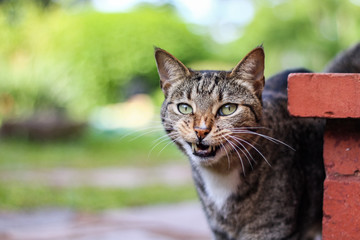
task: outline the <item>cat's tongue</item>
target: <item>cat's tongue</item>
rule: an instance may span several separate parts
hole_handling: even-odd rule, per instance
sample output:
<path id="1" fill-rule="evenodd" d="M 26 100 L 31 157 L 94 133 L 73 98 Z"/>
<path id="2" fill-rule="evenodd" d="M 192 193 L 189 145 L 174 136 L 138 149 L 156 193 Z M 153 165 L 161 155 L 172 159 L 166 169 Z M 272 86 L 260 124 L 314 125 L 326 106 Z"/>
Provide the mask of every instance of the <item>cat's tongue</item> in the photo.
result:
<path id="1" fill-rule="evenodd" d="M 192 146 L 193 154 L 197 156 L 203 157 L 207 157 L 214 156 L 216 153 L 217 147 L 215 146 L 204 145 L 200 143 L 201 144 L 198 144 L 192 143 Z"/>

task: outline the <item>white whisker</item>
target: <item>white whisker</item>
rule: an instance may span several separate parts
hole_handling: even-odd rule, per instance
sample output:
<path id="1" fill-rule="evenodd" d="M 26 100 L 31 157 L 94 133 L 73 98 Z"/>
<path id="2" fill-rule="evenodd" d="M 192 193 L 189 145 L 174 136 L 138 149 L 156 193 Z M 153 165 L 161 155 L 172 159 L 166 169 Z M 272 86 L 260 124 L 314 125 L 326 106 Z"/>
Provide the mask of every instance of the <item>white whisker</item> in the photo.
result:
<path id="1" fill-rule="evenodd" d="M 146 127 L 138 129 L 137 129 L 128 133 L 124 135 L 119 138 L 120 140 L 125 138 L 133 134 L 136 134 L 143 131 L 151 129 L 152 130 L 156 130 L 160 131 L 164 128 L 161 126 L 148 126 L 150 127 Z"/>
<path id="2" fill-rule="evenodd" d="M 163 133 L 163 129 L 156 129 L 149 131 L 139 135 L 131 139 L 130 141 L 133 141 L 143 136 L 154 132 L 158 132 L 162 131 Z"/>
<path id="3" fill-rule="evenodd" d="M 182 137 L 178 137 L 172 140 L 163 147 L 160 151 L 157 156 L 159 156 L 162 151 L 170 144 L 174 143 L 179 139 Z"/>
<path id="4" fill-rule="evenodd" d="M 279 140 L 269 136 L 262 134 L 250 131 L 244 130 L 236 130 L 232 132 L 237 133 L 243 133 L 256 135 L 264 138 L 276 144 L 284 144 L 282 145 L 286 146 L 294 151 L 295 151 L 295 149 L 289 145 Z"/>
<path id="5" fill-rule="evenodd" d="M 239 158 L 239 160 L 242 166 L 244 176 L 246 176 L 244 165 L 241 157 L 239 153 L 236 149 L 232 142 L 228 139 L 225 137 L 225 139 L 231 146 L 236 152 Z"/>
<path id="6" fill-rule="evenodd" d="M 240 130 L 255 129 L 263 129 L 270 130 L 270 128 L 259 126 L 248 126 L 250 127 L 242 126 L 244 127 L 232 128 L 229 130 Z"/>
<path id="7" fill-rule="evenodd" d="M 247 153 L 255 164 L 258 163 L 256 161 L 246 147 L 239 141 L 236 142 L 241 145 L 241 146 Z M 233 136 L 229 135 L 231 136 L 229 137 L 235 137 Z M 244 154 L 245 156 L 247 155 L 245 154 Z M 234 140 L 236 140 L 235 138 Z"/>
<path id="8" fill-rule="evenodd" d="M 168 135 L 167 135 L 160 137 L 165 139 L 160 140 L 160 138 L 157 143 L 151 148 L 148 155 L 148 158 L 150 158 L 150 156 L 153 150 L 159 145 L 164 142 L 168 140 L 172 141 L 174 140 L 167 139 L 169 138 L 165 138 L 163 137 L 168 137 L 168 136 Z M 174 137 L 178 134 L 176 133 L 173 134 L 175 135 L 170 135 L 169 136 L 173 137 Z M 174 141 L 177 139 L 180 137 L 177 137 Z"/>
<path id="9" fill-rule="evenodd" d="M 252 169 L 253 169 L 253 166 L 249 158 L 245 152 L 238 146 L 234 143 L 235 147 L 239 149 L 247 159 L 247 160 L 249 163 Z M 236 141 L 236 139 L 233 139 L 244 148 L 251 157 L 252 158 L 251 154 L 250 154 L 241 142 Z M 232 137 L 230 134 L 229 137 Z M 255 162 L 256 164 L 256 161 Z"/>
<path id="10" fill-rule="evenodd" d="M 176 135 L 178 134 L 175 132 L 174 133 L 166 134 L 162 136 L 161 136 L 153 141 L 154 145 L 155 144 L 160 140 L 164 138 L 169 137 Z"/>
<path id="11" fill-rule="evenodd" d="M 270 167 L 271 165 L 263 154 L 253 145 L 247 141 L 243 139 L 233 136 L 231 136 L 235 141 L 235 139 L 243 142 L 247 144 L 253 148 L 253 149 L 257 151 Z"/>
<path id="12" fill-rule="evenodd" d="M 231 166 L 229 156 L 225 146 L 222 142 L 220 143 L 221 145 L 224 149 L 226 153 L 228 162 L 228 170 L 230 170 L 230 164 Z M 224 136 L 222 134 L 221 136 L 226 140 Z"/>

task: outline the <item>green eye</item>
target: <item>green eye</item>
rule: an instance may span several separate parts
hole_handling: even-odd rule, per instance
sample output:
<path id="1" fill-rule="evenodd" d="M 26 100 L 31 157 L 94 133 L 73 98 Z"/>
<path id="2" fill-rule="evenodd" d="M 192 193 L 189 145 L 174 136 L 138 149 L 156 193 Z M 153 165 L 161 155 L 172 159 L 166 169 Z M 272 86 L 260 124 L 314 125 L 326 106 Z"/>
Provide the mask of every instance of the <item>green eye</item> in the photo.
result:
<path id="1" fill-rule="evenodd" d="M 222 116 L 227 116 L 235 112 L 237 108 L 237 105 L 235 104 L 226 104 L 221 107 L 220 107 L 219 111 L 219 115 Z"/>
<path id="2" fill-rule="evenodd" d="M 183 103 L 179 104 L 178 105 L 178 109 L 180 113 L 185 114 L 189 114 L 193 113 L 193 110 L 191 106 L 187 104 Z"/>

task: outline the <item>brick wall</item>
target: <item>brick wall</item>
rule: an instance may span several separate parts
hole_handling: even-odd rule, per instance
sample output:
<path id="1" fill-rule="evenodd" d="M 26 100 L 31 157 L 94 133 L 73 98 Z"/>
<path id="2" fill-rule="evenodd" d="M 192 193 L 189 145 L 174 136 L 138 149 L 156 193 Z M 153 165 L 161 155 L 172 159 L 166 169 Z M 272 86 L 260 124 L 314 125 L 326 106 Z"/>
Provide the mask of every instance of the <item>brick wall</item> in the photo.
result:
<path id="1" fill-rule="evenodd" d="M 326 128 L 324 136 L 324 159 L 326 174 L 326 179 L 324 185 L 324 191 L 323 240 L 360 240 L 360 74 L 302 74 L 298 73 L 289 75 L 288 84 L 288 88 L 289 102 L 288 107 L 290 114 L 300 117 L 316 117 L 327 118 Z"/>

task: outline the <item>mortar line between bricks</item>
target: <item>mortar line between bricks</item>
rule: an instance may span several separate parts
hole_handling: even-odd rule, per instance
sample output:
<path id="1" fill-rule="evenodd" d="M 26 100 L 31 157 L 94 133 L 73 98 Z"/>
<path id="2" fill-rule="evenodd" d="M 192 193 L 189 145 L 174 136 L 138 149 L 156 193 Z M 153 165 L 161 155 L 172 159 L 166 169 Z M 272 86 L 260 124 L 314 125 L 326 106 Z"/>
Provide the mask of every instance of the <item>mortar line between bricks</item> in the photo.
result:
<path id="1" fill-rule="evenodd" d="M 347 174 L 331 173 L 332 174 L 327 174 L 326 179 L 327 180 L 335 180 L 333 181 L 340 180 L 353 180 L 360 181 L 360 175 L 359 173 L 355 173 L 352 175 Z"/>

